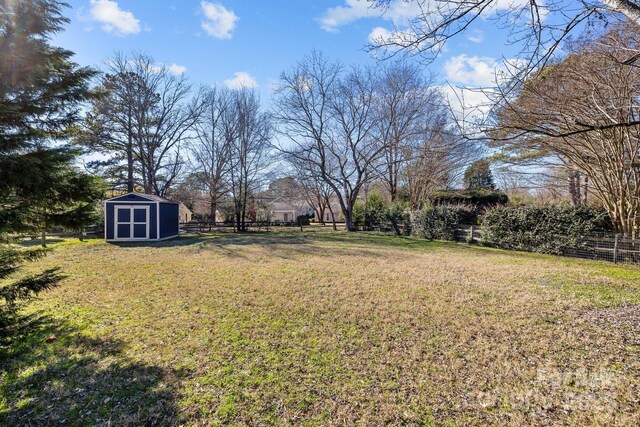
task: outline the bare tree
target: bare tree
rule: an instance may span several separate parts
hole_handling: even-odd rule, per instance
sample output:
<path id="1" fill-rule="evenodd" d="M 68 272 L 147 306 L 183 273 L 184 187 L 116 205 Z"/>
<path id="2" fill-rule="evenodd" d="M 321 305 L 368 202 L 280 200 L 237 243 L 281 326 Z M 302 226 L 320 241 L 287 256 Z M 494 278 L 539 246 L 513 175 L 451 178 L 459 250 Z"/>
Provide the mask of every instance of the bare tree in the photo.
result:
<path id="1" fill-rule="evenodd" d="M 431 110 L 427 121 L 424 125 L 421 144 L 416 148 L 402 175 L 403 179 L 403 185 L 406 187 L 411 208 L 415 210 L 422 208 L 434 191 L 444 188 L 451 188 L 459 179 L 464 166 L 477 157 L 480 150 L 475 142 L 467 139 L 458 134 L 452 124 L 448 109 L 444 105 L 438 108 Z"/>
<path id="2" fill-rule="evenodd" d="M 375 120 L 374 130 L 383 147 L 383 161 L 380 165 L 379 176 L 389 192 L 392 202 L 396 202 L 398 191 L 406 165 L 411 162 L 424 141 L 429 114 L 438 114 L 445 104 L 439 91 L 431 86 L 431 81 L 424 79 L 419 68 L 404 63 L 398 62 L 382 68 L 378 73 L 376 81 Z"/>
<path id="3" fill-rule="evenodd" d="M 214 88 L 204 92 L 203 97 L 202 111 L 194 125 L 195 138 L 189 144 L 191 163 L 191 167 L 201 185 L 208 194 L 210 210 L 210 220 L 215 224 L 217 220 L 216 213 L 220 201 L 229 191 L 228 175 L 231 165 L 231 141 L 228 135 L 234 133 L 236 115 L 233 108 L 234 95 L 230 90 Z"/>
<path id="4" fill-rule="evenodd" d="M 258 189 L 268 171 L 271 161 L 271 149 L 272 127 L 269 115 L 262 111 L 259 99 L 254 90 L 244 88 L 233 92 L 230 105 L 232 110 L 226 117 L 225 133 L 229 146 L 231 163 L 229 171 L 230 189 L 233 201 L 236 230 L 245 232 L 247 228 L 247 214 L 250 194 Z"/>
<path id="5" fill-rule="evenodd" d="M 314 166 L 303 162 L 298 161 L 293 156 L 285 159 L 293 168 L 300 191 L 304 199 L 313 210 L 317 219 L 323 224 L 325 223 L 325 211 L 330 208 L 330 199 L 333 191 L 329 185 L 323 180 L 318 177 L 322 174 L 315 172 L 310 172 L 308 168 Z"/>
<path id="6" fill-rule="evenodd" d="M 380 37 L 369 47 L 374 50 L 383 50 L 388 57 L 400 52 L 419 54 L 428 61 L 433 60 L 443 48 L 448 40 L 464 32 L 477 20 L 489 17 L 497 21 L 497 26 L 509 29 L 510 33 L 507 43 L 520 46 L 523 69 L 531 70 L 539 67 L 552 57 L 566 38 L 581 30 L 585 24 L 598 25 L 609 19 L 619 19 L 619 15 L 624 15 L 630 20 L 640 24 L 640 3 L 636 0 L 582 0 L 578 2 L 567 0 L 543 1 L 539 0 L 504 2 L 497 0 L 407 0 L 416 13 L 405 28 L 396 28 L 387 35 Z M 384 12 L 400 0 L 370 0 L 372 6 Z"/>
<path id="7" fill-rule="evenodd" d="M 353 69 L 348 71 L 338 64 L 330 62 L 317 52 L 313 52 L 289 73 L 282 73 L 276 93 L 274 113 L 280 125 L 280 132 L 289 139 L 279 149 L 300 164 L 305 165 L 307 173 L 314 174 L 331 188 L 339 203 L 345 218 L 346 231 L 354 231 L 353 208 L 362 187 L 373 178 L 376 164 L 383 154 L 383 144 L 373 136 L 372 128 L 374 124 L 374 97 L 373 77 L 370 70 Z"/>
<path id="8" fill-rule="evenodd" d="M 637 102 L 640 92 L 640 72 L 638 67 L 627 62 L 630 52 L 640 54 L 637 41 L 640 33 L 636 24 L 618 25 L 597 40 L 582 40 L 570 46 L 571 54 L 563 61 L 546 67 L 538 76 L 527 81 L 514 101 L 505 100 L 497 115 L 497 127 L 492 133 L 494 143 L 508 153 L 526 157 L 527 153 L 548 153 L 567 160 L 574 167 L 588 177 L 593 193 L 605 206 L 617 231 L 633 236 L 640 235 L 640 113 Z"/>

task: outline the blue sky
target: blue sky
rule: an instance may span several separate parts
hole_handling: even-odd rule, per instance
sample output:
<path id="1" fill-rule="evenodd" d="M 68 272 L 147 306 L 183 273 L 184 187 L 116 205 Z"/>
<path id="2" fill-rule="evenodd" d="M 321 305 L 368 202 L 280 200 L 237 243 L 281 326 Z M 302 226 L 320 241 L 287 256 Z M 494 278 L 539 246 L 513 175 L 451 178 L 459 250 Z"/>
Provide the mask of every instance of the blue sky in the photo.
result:
<path id="1" fill-rule="evenodd" d="M 183 72 L 193 84 L 246 85 L 257 87 L 263 99 L 268 102 L 272 85 L 283 70 L 288 70 L 314 48 L 346 64 L 376 64 L 364 48 L 372 34 L 384 34 L 395 26 L 401 29 L 415 13 L 414 5 L 400 0 L 394 0 L 388 13 L 383 16 L 369 8 L 366 0 L 209 0 L 67 0 L 72 7 L 65 12 L 72 22 L 52 42 L 76 53 L 75 62 L 98 67 L 116 51 L 148 53 L 159 63 L 169 66 L 177 73 Z M 496 29 L 495 21 L 482 19 L 462 35 L 447 43 L 444 53 L 424 71 L 437 72 L 442 85 L 446 81 L 457 86 L 478 86 L 490 84 L 497 59 L 511 56 L 513 49 L 505 44 L 505 34 Z"/>

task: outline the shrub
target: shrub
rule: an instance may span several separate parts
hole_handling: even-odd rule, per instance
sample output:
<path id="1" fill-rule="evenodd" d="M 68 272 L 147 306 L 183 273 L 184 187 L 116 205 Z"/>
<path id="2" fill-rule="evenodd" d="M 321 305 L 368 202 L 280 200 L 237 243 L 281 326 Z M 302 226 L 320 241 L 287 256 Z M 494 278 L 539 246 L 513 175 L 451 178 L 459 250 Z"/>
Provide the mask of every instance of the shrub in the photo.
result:
<path id="1" fill-rule="evenodd" d="M 380 228 L 385 229 L 389 226 L 389 222 L 396 218 L 391 216 L 400 214 L 387 202 L 378 193 L 374 192 L 367 197 L 366 202 L 359 201 L 354 205 L 353 216 L 354 225 L 361 226 L 365 225 L 369 228 Z M 389 211 L 393 208 L 393 212 Z"/>
<path id="2" fill-rule="evenodd" d="M 567 248 L 577 248 L 581 246 L 580 241 L 584 236 L 595 231 L 603 231 L 608 229 L 608 218 L 604 210 L 591 207 L 573 207 L 564 205 L 550 204 L 541 206 L 525 205 L 514 207 L 498 207 L 486 212 L 482 219 L 483 243 L 506 249 L 520 250 L 554 254 L 562 254 Z"/>
<path id="3" fill-rule="evenodd" d="M 465 218 L 461 219 L 461 223 L 470 225 L 477 224 L 479 216 L 483 214 L 486 210 L 497 206 L 506 205 L 509 200 L 507 195 L 501 191 L 497 190 L 479 189 L 473 190 L 455 190 L 435 192 L 430 198 L 430 202 L 434 205 L 465 205 L 471 208 Z"/>
<path id="4" fill-rule="evenodd" d="M 443 204 L 447 204 L 451 205 L 458 204 L 472 205 L 484 208 L 485 207 L 492 207 L 498 205 L 503 205 L 507 204 L 508 200 L 507 194 L 499 190 L 476 189 L 474 190 L 459 190 L 439 191 L 434 193 L 430 198 L 431 203 L 436 205 Z"/>
<path id="5" fill-rule="evenodd" d="M 378 193 L 374 192 L 369 195 L 366 201 L 364 215 L 365 213 L 366 225 L 374 227 L 381 227 L 387 226 L 389 219 L 387 213 L 387 203 Z"/>
<path id="6" fill-rule="evenodd" d="M 411 219 L 409 213 L 408 203 L 399 202 L 395 202 L 388 205 L 386 211 L 386 218 L 391 224 L 397 234 L 403 231 L 405 235 L 409 235 L 411 228 Z M 400 226 L 402 226 L 402 230 L 400 230 Z"/>
<path id="7" fill-rule="evenodd" d="M 310 218 L 306 215 L 299 215 L 298 217 L 297 215 L 296 224 L 298 225 L 305 226 L 310 225 Z"/>
<path id="8" fill-rule="evenodd" d="M 445 205 L 427 206 L 421 210 L 414 213 L 412 228 L 414 233 L 419 237 L 431 240 L 435 239 L 446 240 L 456 240 L 456 231 L 458 224 L 464 223 L 463 219 L 473 214 L 473 207 L 466 205 L 458 204 L 460 205 Z"/>

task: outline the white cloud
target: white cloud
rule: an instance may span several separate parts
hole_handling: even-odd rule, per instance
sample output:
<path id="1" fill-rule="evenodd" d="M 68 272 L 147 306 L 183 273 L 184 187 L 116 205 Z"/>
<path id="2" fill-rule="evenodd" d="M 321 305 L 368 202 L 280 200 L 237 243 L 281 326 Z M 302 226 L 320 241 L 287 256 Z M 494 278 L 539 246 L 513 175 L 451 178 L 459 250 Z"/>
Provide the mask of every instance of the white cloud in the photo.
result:
<path id="1" fill-rule="evenodd" d="M 369 42 L 373 44 L 383 44 L 393 38 L 393 32 L 383 27 L 375 27 L 368 36 Z"/>
<path id="2" fill-rule="evenodd" d="M 140 21 L 136 19 L 132 12 L 121 10 L 117 2 L 109 0 L 90 0 L 91 7 L 90 12 L 91 19 L 102 24 L 102 30 L 122 36 L 132 34 L 138 34 L 141 30 Z"/>
<path id="3" fill-rule="evenodd" d="M 234 89 L 250 88 L 254 88 L 258 86 L 256 79 L 246 72 L 241 71 L 234 73 L 234 77 L 230 79 L 224 80 L 224 85 L 229 88 Z"/>
<path id="4" fill-rule="evenodd" d="M 448 81 L 468 87 L 491 87 L 497 84 L 503 84 L 522 71 L 523 61 L 518 59 L 504 59 L 499 61 L 492 57 L 470 56 L 466 54 L 462 54 L 450 58 L 445 64 L 443 68 Z"/>
<path id="5" fill-rule="evenodd" d="M 522 60 L 512 59 L 499 61 L 490 57 L 471 56 L 462 54 L 449 59 L 443 67 L 446 77 L 450 84 L 442 87 L 452 109 L 458 118 L 464 117 L 464 120 L 478 121 L 486 116 L 494 104 L 497 93 L 496 84 L 501 85 L 508 82 L 510 78 L 518 73 L 520 67 L 524 64 Z"/>
<path id="6" fill-rule="evenodd" d="M 174 75 L 179 75 L 183 74 L 187 72 L 187 67 L 185 66 L 172 63 L 171 65 L 167 66 L 167 68 L 168 72 Z"/>
<path id="7" fill-rule="evenodd" d="M 484 40 L 484 35 L 483 31 L 475 29 L 476 30 L 471 31 L 471 32 L 467 37 L 468 40 L 474 43 L 482 43 Z"/>
<path id="8" fill-rule="evenodd" d="M 372 7 L 373 3 L 369 0 L 345 0 L 345 5 L 329 8 L 325 12 L 318 20 L 321 26 L 324 30 L 332 32 L 337 31 L 339 27 L 363 18 L 372 17 L 379 17 L 391 21 L 396 25 L 405 25 L 420 13 L 420 5 L 416 2 L 408 2 L 404 0 L 394 0 L 390 2 L 388 9 L 384 10 Z"/>
<path id="9" fill-rule="evenodd" d="M 205 20 L 201 22 L 201 27 L 211 36 L 220 39 L 230 39 L 233 31 L 239 18 L 233 11 L 226 8 L 221 4 L 203 1 L 201 3 L 201 10 L 205 17 Z"/>
<path id="10" fill-rule="evenodd" d="M 455 87 L 447 85 L 441 88 L 447 100 L 452 111 L 458 119 L 466 121 L 481 121 L 489 112 L 493 105 L 491 99 L 494 91 L 490 89 L 467 88 Z"/>
<path id="11" fill-rule="evenodd" d="M 337 31 L 338 27 L 342 26 L 364 17 L 374 16 L 374 10 L 370 7 L 370 3 L 365 0 L 346 0 L 345 6 L 339 6 L 327 9 L 324 15 L 319 20 L 321 27 L 327 31 Z"/>
<path id="12" fill-rule="evenodd" d="M 495 84 L 496 74 L 500 66 L 495 59 L 490 57 L 470 56 L 463 54 L 451 58 L 445 63 L 444 68 L 447 80 L 467 86 L 490 86 Z"/>
<path id="13" fill-rule="evenodd" d="M 158 63 L 151 66 L 151 71 L 154 73 L 167 72 L 172 75 L 179 76 L 187 72 L 187 66 L 180 65 L 173 63 L 170 65 L 166 65 L 162 63 Z"/>

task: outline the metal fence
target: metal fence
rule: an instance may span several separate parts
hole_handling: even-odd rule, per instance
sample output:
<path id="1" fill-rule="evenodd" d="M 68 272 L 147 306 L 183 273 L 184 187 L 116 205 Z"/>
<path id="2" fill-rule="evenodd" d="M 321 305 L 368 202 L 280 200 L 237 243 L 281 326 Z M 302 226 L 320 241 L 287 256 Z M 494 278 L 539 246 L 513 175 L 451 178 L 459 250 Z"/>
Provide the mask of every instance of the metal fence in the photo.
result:
<path id="1" fill-rule="evenodd" d="M 600 232 L 582 236 L 571 245 L 560 249 L 562 256 L 608 261 L 616 263 L 640 264 L 640 239 L 633 239 L 625 237 L 620 234 Z M 455 238 L 456 241 L 489 245 L 494 246 L 493 242 L 487 241 L 483 235 L 482 230 L 479 226 L 460 226 L 456 229 Z M 537 252 L 535 248 L 529 248 L 529 252 Z"/>

